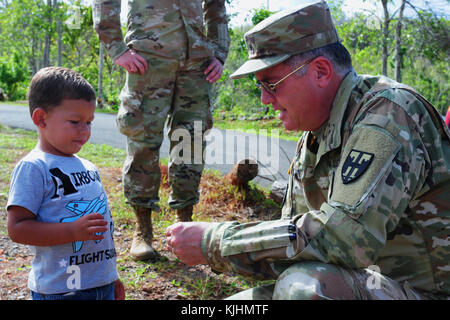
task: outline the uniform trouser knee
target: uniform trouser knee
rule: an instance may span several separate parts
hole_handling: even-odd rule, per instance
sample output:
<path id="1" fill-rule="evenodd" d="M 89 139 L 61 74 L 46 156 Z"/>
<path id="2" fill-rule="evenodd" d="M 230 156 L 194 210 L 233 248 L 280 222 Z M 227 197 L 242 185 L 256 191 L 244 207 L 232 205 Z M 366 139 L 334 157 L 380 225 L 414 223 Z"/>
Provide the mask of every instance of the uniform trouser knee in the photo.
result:
<path id="1" fill-rule="evenodd" d="M 168 177 L 171 188 L 169 199 L 169 206 L 174 209 L 179 209 L 189 205 L 193 205 L 199 201 L 199 195 L 198 190 L 204 166 L 203 152 L 205 148 L 205 144 L 203 139 L 204 127 L 201 120 L 197 120 L 195 126 L 197 129 L 191 131 L 191 125 L 183 128 L 184 136 L 181 140 L 176 137 L 175 141 L 171 140 L 171 150 L 168 169 Z M 172 133 L 180 130 L 180 126 L 177 126 L 178 129 L 170 131 Z M 168 134 L 172 137 L 175 136 Z"/>
<path id="2" fill-rule="evenodd" d="M 158 193 L 161 180 L 161 173 L 159 165 L 159 154 L 160 142 L 150 143 L 134 139 L 128 138 L 127 147 L 127 156 L 123 168 L 123 185 L 125 198 L 129 204 L 158 209 L 156 204 L 159 200 Z"/>
<path id="3" fill-rule="evenodd" d="M 319 262 L 305 261 L 291 266 L 282 273 L 277 280 L 275 285 L 273 299 L 288 300 L 306 300 L 329 299 L 355 299 L 352 283 L 350 279 L 345 273 L 345 269 L 332 265 Z"/>
<path id="4" fill-rule="evenodd" d="M 294 264 L 285 270 L 278 278 L 274 290 L 273 299 L 306 300 L 324 299 L 339 300 L 406 300 L 411 299 L 416 300 L 427 299 L 427 296 L 423 294 L 416 289 L 410 287 L 408 283 L 401 283 L 390 278 L 370 268 L 356 269 L 348 269 L 335 265 L 311 261 L 307 261 Z"/>

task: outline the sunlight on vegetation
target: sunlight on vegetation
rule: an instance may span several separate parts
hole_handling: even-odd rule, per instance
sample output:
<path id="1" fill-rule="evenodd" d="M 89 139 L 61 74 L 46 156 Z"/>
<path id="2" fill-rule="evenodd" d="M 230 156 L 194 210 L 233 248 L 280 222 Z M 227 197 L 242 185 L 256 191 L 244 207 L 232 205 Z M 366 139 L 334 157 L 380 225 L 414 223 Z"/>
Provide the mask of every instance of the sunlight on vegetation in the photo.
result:
<path id="1" fill-rule="evenodd" d="M 80 8 L 81 19 L 78 29 L 70 29 L 63 22 L 62 39 L 65 46 L 61 64 L 80 72 L 94 87 L 98 93 L 98 65 L 99 43 L 98 37 L 93 29 L 92 7 L 74 0 L 59 2 L 59 7 L 51 11 L 52 23 L 47 28 L 47 22 L 41 17 L 48 14 L 45 5 L 38 5 L 36 1 L 10 0 L 0 7 L 0 40 L 3 45 L 0 49 L 0 89 L 9 101 L 25 100 L 27 88 L 32 75 L 41 63 L 43 52 L 42 30 L 46 30 L 54 41 L 50 48 L 52 64 L 56 64 L 57 49 L 56 40 L 60 35 L 55 31 L 58 19 L 66 20 L 71 16 L 75 5 Z M 420 1 L 408 1 L 408 6 L 415 6 L 416 14 L 403 17 L 403 22 L 401 50 L 402 58 L 401 68 L 403 82 L 415 88 L 425 96 L 439 111 L 444 112 L 450 104 L 449 93 L 449 51 L 447 43 L 450 26 L 448 18 L 429 7 L 422 9 Z M 228 77 L 249 57 L 243 35 L 255 24 L 274 13 L 263 8 L 253 9 L 251 19 L 247 20 L 247 25 L 234 27 L 229 30 L 231 43 L 223 74 L 215 86 L 213 92 L 214 120 L 218 128 L 239 130 L 267 128 L 282 128 L 277 113 L 269 106 L 262 105 L 260 101 L 260 90 L 255 86 L 256 80 L 253 75 L 235 81 Z M 395 78 L 395 32 L 398 20 L 398 8 L 390 7 L 389 38 L 383 39 L 382 22 L 384 18 L 379 12 L 355 14 L 349 17 L 342 9 L 342 0 L 330 0 L 329 4 L 340 36 L 352 55 L 355 70 L 361 74 L 381 74 L 382 59 L 381 48 L 384 43 L 388 45 L 387 76 Z M 109 57 L 105 57 L 105 66 L 103 72 L 103 112 L 117 112 L 119 104 L 119 93 L 125 81 L 125 71 L 114 65 Z M 280 132 L 280 137 L 296 140 L 299 134 L 287 132 Z M 30 46 L 29 43 L 36 43 L 37 48 Z"/>

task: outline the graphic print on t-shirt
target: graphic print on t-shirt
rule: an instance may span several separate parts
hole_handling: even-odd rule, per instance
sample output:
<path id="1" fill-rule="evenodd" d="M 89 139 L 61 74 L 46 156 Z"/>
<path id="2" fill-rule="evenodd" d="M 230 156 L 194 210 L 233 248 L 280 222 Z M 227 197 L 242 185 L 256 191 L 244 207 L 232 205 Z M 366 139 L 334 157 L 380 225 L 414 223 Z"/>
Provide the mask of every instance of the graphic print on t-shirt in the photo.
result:
<path id="1" fill-rule="evenodd" d="M 77 220 L 82 217 L 91 213 L 99 213 L 105 216 L 107 209 L 107 198 L 103 192 L 100 196 L 89 201 L 84 200 L 72 201 L 68 203 L 65 207 L 76 215 L 61 219 L 61 223 L 68 222 L 72 222 Z M 83 245 L 83 241 L 77 241 L 72 243 L 73 251 L 75 253 L 81 250 Z M 96 240 L 96 243 L 98 243 L 102 240 Z M 103 233 L 96 233 L 97 236 Z"/>

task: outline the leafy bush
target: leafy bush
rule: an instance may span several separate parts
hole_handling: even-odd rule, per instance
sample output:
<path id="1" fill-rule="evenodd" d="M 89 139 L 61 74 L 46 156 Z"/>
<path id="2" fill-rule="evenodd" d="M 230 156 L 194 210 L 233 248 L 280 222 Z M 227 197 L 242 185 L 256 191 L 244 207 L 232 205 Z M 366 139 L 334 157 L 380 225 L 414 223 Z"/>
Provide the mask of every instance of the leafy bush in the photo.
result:
<path id="1" fill-rule="evenodd" d="M 13 56 L 6 56 L 0 57 L 0 88 L 2 88 L 6 94 L 9 100 L 21 100 L 25 99 L 27 90 L 27 80 L 29 72 L 26 62 L 21 59 L 18 53 L 14 52 Z"/>
<path id="2" fill-rule="evenodd" d="M 263 117 L 269 118 L 274 117 L 276 113 L 273 109 L 263 105 L 260 101 L 260 90 L 256 86 L 256 78 L 252 75 L 236 80 L 231 79 L 230 75 L 241 66 L 244 62 L 248 60 L 248 54 L 244 38 L 245 32 L 249 30 L 252 26 L 245 26 L 229 30 L 231 43 L 228 57 L 224 67 L 223 75 L 216 85 L 214 100 L 215 104 L 215 110 L 214 114 L 216 117 L 220 116 L 225 119 L 238 119 L 244 117 L 250 120 L 257 120 Z M 268 16 L 273 13 L 263 8 L 253 10 L 252 24 L 257 24 Z"/>
<path id="3" fill-rule="evenodd" d="M 51 36 L 50 65 L 56 65 L 57 58 L 57 20 L 62 21 L 62 66 L 77 70 L 98 90 L 98 62 L 99 42 L 98 37 L 93 29 L 92 6 L 82 4 L 86 1 L 76 0 L 58 1 L 59 9 L 49 9 L 45 1 L 31 0 L 7 0 L 0 8 L 0 86 L 12 101 L 25 99 L 27 87 L 32 76 L 43 64 L 44 35 Z M 404 54 L 402 66 L 402 82 L 415 88 L 420 92 L 442 112 L 450 105 L 449 93 L 449 63 L 450 44 L 448 36 L 450 28 L 449 19 L 436 17 L 434 13 L 420 12 L 420 18 L 405 17 L 402 35 L 403 44 L 401 49 Z M 250 76 L 234 81 L 228 77 L 249 58 L 243 35 L 253 26 L 273 13 L 263 8 L 253 9 L 248 25 L 230 29 L 231 44 L 223 75 L 214 88 L 214 116 L 226 119 L 258 119 L 262 117 L 270 118 L 277 115 L 271 107 L 262 105 L 254 76 Z M 381 46 L 383 37 L 378 20 L 367 14 L 346 17 L 342 9 L 342 0 L 330 0 L 332 14 L 337 22 L 337 29 L 344 44 L 352 55 L 355 70 L 361 74 L 381 74 Z M 106 109 L 117 111 L 119 103 L 118 97 L 125 80 L 125 71 L 113 63 L 105 54 L 103 76 L 103 101 Z M 389 48 L 388 69 L 388 76 L 394 78 L 394 32 L 397 17 L 393 16 L 390 25 L 390 36 L 387 40 Z M 69 28 L 64 22 L 75 13 L 71 8 L 79 8 L 80 14 L 79 28 Z M 226 0 L 230 4 L 234 0 Z"/>

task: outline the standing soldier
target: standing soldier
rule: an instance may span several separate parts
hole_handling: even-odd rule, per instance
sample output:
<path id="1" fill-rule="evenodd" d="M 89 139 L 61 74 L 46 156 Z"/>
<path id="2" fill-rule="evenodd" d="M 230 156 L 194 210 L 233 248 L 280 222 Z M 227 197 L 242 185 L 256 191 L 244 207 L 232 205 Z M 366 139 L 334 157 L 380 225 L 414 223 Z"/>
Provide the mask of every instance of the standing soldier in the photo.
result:
<path id="1" fill-rule="evenodd" d="M 176 129 L 188 130 L 191 138 L 191 149 L 194 150 L 194 128 L 201 127 L 202 134 L 213 125 L 210 107 L 211 85 L 220 78 L 228 51 L 229 41 L 226 12 L 224 0 L 194 0 L 190 1 L 172 0 L 159 1 L 155 0 L 146 0 L 128 1 L 127 32 L 123 39 L 120 22 L 121 0 L 95 0 L 93 4 L 94 26 L 109 55 L 115 63 L 127 70 L 126 83 L 120 95 L 121 104 L 117 117 L 117 123 L 121 133 L 127 136 L 127 156 L 123 169 L 124 194 L 128 203 L 133 206 L 138 221 L 130 252 L 134 260 L 144 260 L 155 257 L 156 253 L 151 244 L 153 236 L 151 218 L 151 211 L 159 211 L 158 194 L 160 183 L 159 150 L 163 140 L 164 123 L 168 120 L 169 138 Z M 170 141 L 169 182 L 171 186 L 169 206 L 177 211 L 178 221 L 191 221 L 193 205 L 199 201 L 198 188 L 204 164 L 203 158 L 200 162 L 191 151 L 191 161 L 186 161 L 175 147 L 177 143 Z M 202 139 L 202 150 L 205 143 Z"/>

